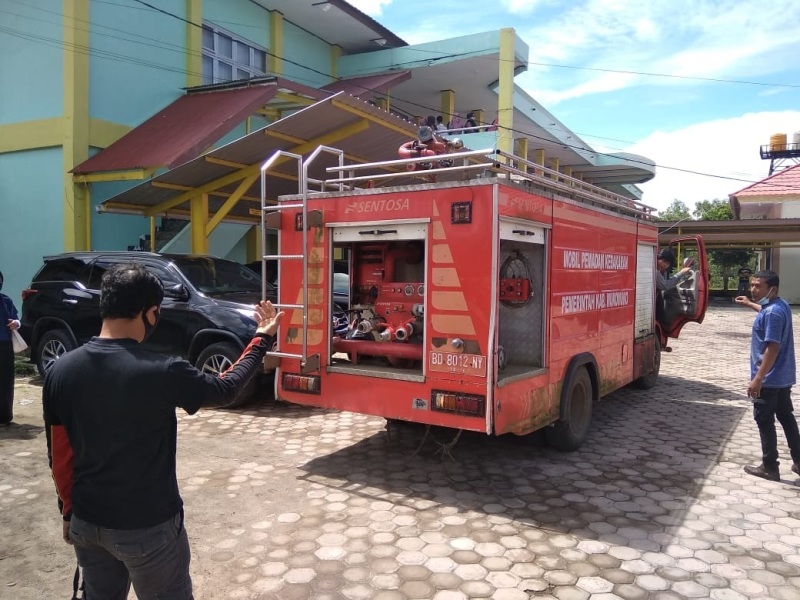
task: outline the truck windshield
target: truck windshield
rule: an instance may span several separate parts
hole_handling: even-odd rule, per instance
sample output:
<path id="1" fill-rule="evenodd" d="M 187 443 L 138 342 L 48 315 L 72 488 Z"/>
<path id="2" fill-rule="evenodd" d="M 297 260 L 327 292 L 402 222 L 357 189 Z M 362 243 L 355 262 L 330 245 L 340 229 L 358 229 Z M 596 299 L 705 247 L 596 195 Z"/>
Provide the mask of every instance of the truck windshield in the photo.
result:
<path id="1" fill-rule="evenodd" d="M 261 279 L 260 275 L 233 261 L 210 257 L 187 256 L 183 257 L 172 256 L 175 264 L 197 290 L 206 294 L 261 293 Z"/>

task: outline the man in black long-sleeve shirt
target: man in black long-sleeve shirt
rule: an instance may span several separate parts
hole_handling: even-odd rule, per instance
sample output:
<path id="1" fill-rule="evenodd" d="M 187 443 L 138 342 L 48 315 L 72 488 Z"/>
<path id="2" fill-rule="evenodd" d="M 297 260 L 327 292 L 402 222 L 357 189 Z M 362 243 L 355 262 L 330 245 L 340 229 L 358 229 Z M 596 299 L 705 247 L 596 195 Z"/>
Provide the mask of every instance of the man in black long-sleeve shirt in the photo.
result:
<path id="1" fill-rule="evenodd" d="M 86 598 L 93 599 L 125 600 L 132 582 L 139 600 L 162 598 L 191 599 L 190 555 L 176 473 L 177 406 L 191 415 L 203 406 L 223 406 L 232 402 L 258 370 L 283 314 L 266 301 L 253 308 L 258 325 L 256 335 L 235 364 L 219 378 L 203 373 L 184 360 L 162 356 L 140 349 L 139 344 L 151 334 L 157 323 L 164 291 L 159 280 L 141 265 L 125 264 L 110 268 L 103 278 L 101 290 L 102 329 L 99 336 L 58 360 L 46 377 L 43 394 L 44 418 L 48 436 L 48 451 L 62 509 L 65 542 L 73 544 L 84 575 Z"/>

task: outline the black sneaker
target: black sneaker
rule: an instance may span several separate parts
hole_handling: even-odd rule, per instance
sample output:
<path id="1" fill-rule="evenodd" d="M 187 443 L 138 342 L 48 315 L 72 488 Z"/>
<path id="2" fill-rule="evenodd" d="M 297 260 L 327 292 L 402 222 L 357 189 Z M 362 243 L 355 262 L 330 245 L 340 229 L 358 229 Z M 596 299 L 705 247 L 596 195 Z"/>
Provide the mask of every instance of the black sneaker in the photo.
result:
<path id="1" fill-rule="evenodd" d="M 777 469 L 773 470 L 766 469 L 762 463 L 757 466 L 745 466 L 744 470 L 747 474 L 772 481 L 779 481 L 780 479 L 779 471 Z M 794 471 L 794 465 L 792 469 Z"/>

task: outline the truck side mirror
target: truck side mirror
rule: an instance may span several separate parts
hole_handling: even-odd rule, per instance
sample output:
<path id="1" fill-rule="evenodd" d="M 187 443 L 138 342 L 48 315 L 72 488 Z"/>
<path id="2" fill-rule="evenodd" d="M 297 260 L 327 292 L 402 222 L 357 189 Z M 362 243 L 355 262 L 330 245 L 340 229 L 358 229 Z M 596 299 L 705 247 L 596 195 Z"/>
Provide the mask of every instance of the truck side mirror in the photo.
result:
<path id="1" fill-rule="evenodd" d="M 187 289 L 183 284 L 180 283 L 170 284 L 171 285 L 164 286 L 164 293 L 165 297 L 180 301 L 185 301 L 189 299 L 189 295 Z"/>

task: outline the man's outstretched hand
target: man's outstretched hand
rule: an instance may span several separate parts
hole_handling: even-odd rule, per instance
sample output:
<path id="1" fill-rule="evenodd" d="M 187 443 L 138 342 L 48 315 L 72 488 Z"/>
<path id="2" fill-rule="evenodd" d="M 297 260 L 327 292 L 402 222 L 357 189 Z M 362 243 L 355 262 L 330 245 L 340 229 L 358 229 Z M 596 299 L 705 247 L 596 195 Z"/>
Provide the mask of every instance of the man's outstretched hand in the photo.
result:
<path id="1" fill-rule="evenodd" d="M 255 317 L 257 324 L 257 328 L 256 332 L 260 334 L 270 335 L 274 335 L 277 331 L 284 314 L 284 311 L 277 311 L 270 301 L 261 301 L 255 307 Z"/>

